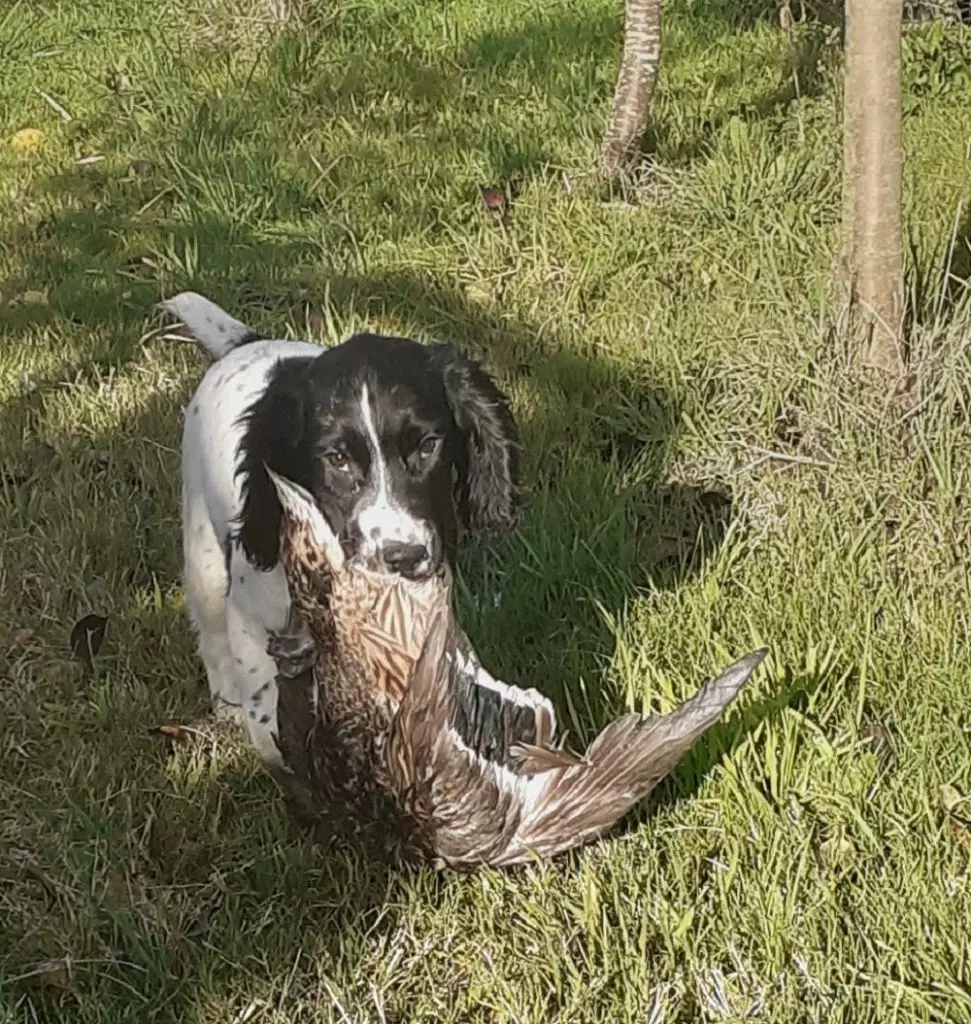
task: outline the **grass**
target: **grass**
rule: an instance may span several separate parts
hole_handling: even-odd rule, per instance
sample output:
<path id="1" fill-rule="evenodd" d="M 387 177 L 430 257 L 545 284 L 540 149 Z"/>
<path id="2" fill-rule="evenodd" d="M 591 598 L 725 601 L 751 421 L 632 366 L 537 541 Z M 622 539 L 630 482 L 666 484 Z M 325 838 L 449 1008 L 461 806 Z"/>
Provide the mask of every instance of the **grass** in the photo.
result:
<path id="1" fill-rule="evenodd" d="M 969 49 L 967 30 L 912 27 L 906 39 L 906 221 L 917 393 L 905 403 L 875 396 L 847 371 L 845 346 L 826 301 L 839 213 L 839 32 L 820 17 L 784 34 L 769 4 L 671 0 L 652 134 L 653 170 L 612 198 L 591 178 L 618 57 L 620 14 L 615 2 L 362 0 L 354 5 L 293 4 L 289 23 L 261 17 L 259 0 L 108 0 L 88 5 L 23 0 L 0 13 L 0 139 L 28 126 L 44 131 L 41 149 L 23 156 L 0 144 L 0 634 L 4 653 L 0 689 L 0 1021 L 358 1022 L 971 1021 L 971 806 L 951 801 L 971 794 L 969 595 L 969 226 L 971 109 L 956 82 Z M 485 359 L 512 395 L 525 434 L 527 495 L 522 530 L 491 550 L 469 549 L 463 566 L 462 619 L 490 668 L 548 691 L 581 739 L 623 708 L 665 709 L 748 648 L 768 643 L 773 654 L 727 721 L 715 729 L 620 835 L 556 863 L 516 873 L 382 875 L 352 856 L 324 861 L 287 823 L 278 792 L 237 734 L 212 726 L 179 587 L 178 444 L 181 409 L 205 364 L 195 351 L 157 338 L 154 302 L 183 288 L 199 289 L 262 330 L 335 342 L 359 326 L 455 341 Z M 86 674 L 68 646 L 73 623 L 89 612 L 108 616 L 106 641 Z M 493 183 L 516 190 L 505 226 L 484 212 L 477 189 Z M 162 723 L 196 723 L 191 742 L 171 745 L 154 730 Z"/>

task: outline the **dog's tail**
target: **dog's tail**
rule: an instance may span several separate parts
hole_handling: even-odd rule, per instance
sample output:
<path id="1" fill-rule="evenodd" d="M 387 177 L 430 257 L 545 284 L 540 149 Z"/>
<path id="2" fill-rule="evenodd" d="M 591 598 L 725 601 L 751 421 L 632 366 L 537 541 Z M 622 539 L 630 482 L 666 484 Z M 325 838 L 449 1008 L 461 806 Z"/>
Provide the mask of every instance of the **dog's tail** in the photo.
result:
<path id="1" fill-rule="evenodd" d="M 254 341 L 263 340 L 263 336 L 255 332 L 202 295 L 192 292 L 184 292 L 160 303 L 161 308 L 180 320 L 197 343 L 215 360 L 219 360 L 238 347 Z"/>

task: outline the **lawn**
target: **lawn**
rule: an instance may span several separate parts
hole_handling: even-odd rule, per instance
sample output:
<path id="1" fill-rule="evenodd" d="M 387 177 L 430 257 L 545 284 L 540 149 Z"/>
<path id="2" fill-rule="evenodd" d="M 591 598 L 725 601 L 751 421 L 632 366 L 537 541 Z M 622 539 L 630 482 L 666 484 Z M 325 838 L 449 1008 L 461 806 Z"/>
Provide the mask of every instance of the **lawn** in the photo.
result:
<path id="1" fill-rule="evenodd" d="M 971 801 L 971 719 L 969 626 L 971 249 L 971 29 L 910 26 L 905 42 L 906 234 L 916 385 L 892 397 L 851 374 L 828 283 L 839 232 L 839 31 L 824 9 L 786 33 L 771 5 L 745 0 L 673 0 L 665 5 L 665 52 L 644 173 L 608 195 L 592 177 L 621 42 L 618 0 L 364 0 L 346 5 L 294 0 L 287 22 L 268 21 L 269 0 L 7 0 L 0 12 L 0 895 L 0 1022 L 456 1022 L 971 1021 Z M 665 710 L 745 651 L 766 643 L 773 652 L 733 710 L 616 836 L 551 864 L 514 872 L 384 874 L 353 856 L 323 858 L 287 821 L 278 790 L 238 734 L 213 725 L 180 593 L 178 445 L 182 407 L 206 364 L 196 349 L 159 338 L 158 299 L 192 287 L 264 332 L 334 343 L 361 327 L 455 342 L 484 359 L 511 395 L 524 432 L 526 489 L 522 528 L 497 546 L 464 552 L 460 616 L 486 664 L 504 676 L 550 693 L 577 743 L 624 709 Z M 108 618 L 103 645 L 88 667 L 72 652 L 72 627 L 89 614 Z M 28 126 L 44 133 L 35 151 L 17 154 L 6 140 Z M 479 188 L 507 189 L 505 220 L 485 210 Z M 185 743 L 158 733 L 166 723 L 192 727 Z"/>

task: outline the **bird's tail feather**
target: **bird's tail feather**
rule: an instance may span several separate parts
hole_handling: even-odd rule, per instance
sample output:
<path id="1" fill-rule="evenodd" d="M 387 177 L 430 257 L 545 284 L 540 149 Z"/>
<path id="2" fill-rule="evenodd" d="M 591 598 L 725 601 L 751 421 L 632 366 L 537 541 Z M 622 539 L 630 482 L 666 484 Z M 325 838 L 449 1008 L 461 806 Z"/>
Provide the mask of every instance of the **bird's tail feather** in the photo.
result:
<path id="1" fill-rule="evenodd" d="M 528 781 L 522 817 L 515 836 L 497 863 L 514 864 L 531 859 L 535 855 L 548 857 L 591 840 L 611 828 L 673 769 L 677 762 L 722 715 L 768 652 L 763 648 L 742 658 L 667 715 L 645 718 L 629 714 L 609 724 L 591 743 L 581 764 L 548 771 Z"/>

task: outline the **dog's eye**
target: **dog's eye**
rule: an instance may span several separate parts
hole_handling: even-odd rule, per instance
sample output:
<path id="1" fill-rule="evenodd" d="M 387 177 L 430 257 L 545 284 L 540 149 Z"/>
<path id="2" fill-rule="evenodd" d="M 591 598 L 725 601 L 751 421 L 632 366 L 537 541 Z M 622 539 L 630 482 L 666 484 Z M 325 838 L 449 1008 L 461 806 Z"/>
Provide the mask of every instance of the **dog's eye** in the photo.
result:
<path id="1" fill-rule="evenodd" d="M 425 459 L 429 458 L 437 452 L 442 442 L 442 437 L 435 435 L 429 435 L 422 440 L 417 449 L 420 458 Z"/>
<path id="2" fill-rule="evenodd" d="M 323 452 L 323 458 L 334 468 L 340 470 L 346 470 L 348 467 L 348 458 L 345 452 L 335 449 L 331 449 Z"/>

